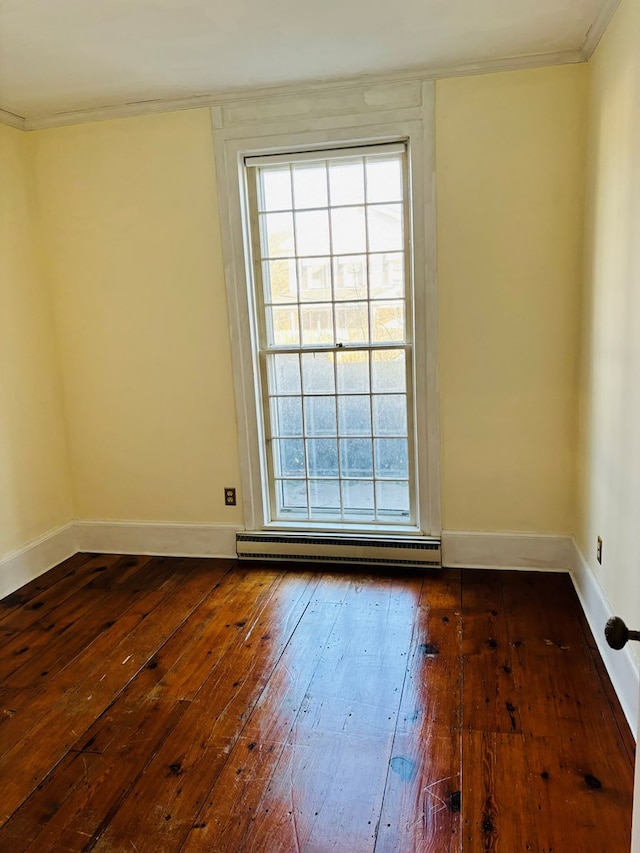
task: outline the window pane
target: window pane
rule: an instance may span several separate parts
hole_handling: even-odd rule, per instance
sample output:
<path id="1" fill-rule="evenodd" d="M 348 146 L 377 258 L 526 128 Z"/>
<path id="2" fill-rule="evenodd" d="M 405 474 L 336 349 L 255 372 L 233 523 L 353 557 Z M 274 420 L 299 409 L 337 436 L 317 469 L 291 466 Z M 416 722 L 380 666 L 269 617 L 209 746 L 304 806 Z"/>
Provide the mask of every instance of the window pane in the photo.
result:
<path id="1" fill-rule="evenodd" d="M 308 211 L 295 214 L 296 240 L 297 256 L 328 255 L 330 250 L 329 235 L 329 226 L 328 211 Z"/>
<path id="2" fill-rule="evenodd" d="M 263 263 L 263 278 L 265 303 L 289 303 L 297 301 L 297 289 L 296 268 L 294 260 L 277 260 Z"/>
<path id="3" fill-rule="evenodd" d="M 407 338 L 406 270 L 404 237 L 403 158 L 386 152 L 382 155 L 326 156 L 326 160 L 258 167 L 258 219 L 262 287 L 257 299 L 264 314 L 258 324 L 267 368 L 268 450 L 272 458 L 271 495 L 275 495 L 274 519 L 302 521 L 364 523 L 410 521 L 410 509 L 407 375 L 412 353 Z M 297 347 L 301 352 L 274 353 L 271 347 Z"/>
<path id="4" fill-rule="evenodd" d="M 404 305 L 402 301 L 386 302 L 371 302 L 372 340 L 378 342 L 402 342 L 406 339 Z"/>
<path id="5" fill-rule="evenodd" d="M 283 167 L 266 169 L 262 170 L 262 202 L 261 209 L 269 211 L 282 210 L 292 210 L 291 180 L 289 165 Z"/>
<path id="6" fill-rule="evenodd" d="M 330 163 L 329 171 L 331 206 L 343 205 L 362 204 L 364 200 L 364 172 L 362 160 Z"/>
<path id="7" fill-rule="evenodd" d="M 340 512 L 340 485 L 338 480 L 309 480 L 309 490 L 310 514 L 312 518 L 322 518 L 328 515 L 334 516 Z"/>
<path id="8" fill-rule="evenodd" d="M 389 435 L 400 436 L 407 436 L 406 396 L 398 394 L 399 395 L 374 395 L 372 400 L 373 406 L 373 416 L 374 434 L 381 436 Z"/>
<path id="9" fill-rule="evenodd" d="M 396 516 L 400 512 L 408 517 L 410 508 L 409 501 L 409 486 L 407 481 L 385 481 L 376 481 L 376 498 L 378 514 L 378 518 L 383 519 Z"/>
<path id="10" fill-rule="evenodd" d="M 268 337 L 271 344 L 278 346 L 298 346 L 300 341 L 298 322 L 298 310 L 297 305 L 290 307 L 274 306 L 266 308 L 266 316 Z"/>
<path id="11" fill-rule="evenodd" d="M 336 354 L 338 391 L 343 394 L 364 393 L 369 392 L 369 354 L 365 352 L 341 352 Z"/>
<path id="12" fill-rule="evenodd" d="M 337 433 L 335 396 L 313 396 L 305 398 L 304 404 L 305 416 L 305 430 L 307 436 L 317 436 L 336 435 Z"/>
<path id="13" fill-rule="evenodd" d="M 331 304 L 305 304 L 300 306 L 300 320 L 302 328 L 302 345 L 333 344 L 334 340 L 333 325 L 333 314 Z"/>
<path id="14" fill-rule="evenodd" d="M 371 255 L 369 268 L 371 296 L 372 299 L 403 297 L 405 291 L 403 253 L 387 253 L 379 255 Z"/>
<path id="15" fill-rule="evenodd" d="M 303 390 L 305 394 L 331 394 L 335 392 L 333 357 L 332 353 L 306 353 L 302 355 Z"/>
<path id="16" fill-rule="evenodd" d="M 289 213 L 274 213 L 272 214 L 261 214 L 261 229 L 263 237 L 262 251 L 265 258 L 289 257 L 294 256 L 294 244 L 293 215 Z"/>
<path id="17" fill-rule="evenodd" d="M 336 300 L 351 300 L 366 299 L 368 295 L 367 290 L 367 260 L 366 255 L 341 256 L 334 259 L 334 284 Z"/>
<path id="18" fill-rule="evenodd" d="M 340 434 L 345 435 L 355 435 L 366 436 L 371 435 L 371 415 L 370 398 L 367 394 L 360 396 L 338 396 L 338 402 L 339 422 Z"/>
<path id="19" fill-rule="evenodd" d="M 373 477 L 373 458 L 372 443 L 370 439 L 350 438 L 340 440 L 340 458 L 342 473 L 343 477 Z"/>
<path id="20" fill-rule="evenodd" d="M 402 205 L 377 205 L 368 207 L 368 223 L 369 251 L 374 252 L 401 251 L 403 247 L 402 220 Z"/>
<path id="21" fill-rule="evenodd" d="M 315 164 L 294 165 L 292 170 L 293 174 L 293 181 L 294 201 L 296 209 L 305 208 L 314 208 L 327 206 L 327 179 L 326 164 Z"/>
<path id="22" fill-rule="evenodd" d="M 301 439 L 274 439 L 272 442 L 273 448 L 274 466 L 275 474 L 280 477 L 305 476 L 304 441 Z"/>
<path id="23" fill-rule="evenodd" d="M 339 208 L 331 211 L 332 242 L 334 254 L 355 254 L 365 252 L 366 248 L 365 216 L 363 207 L 356 207 L 352 208 Z"/>
<path id="24" fill-rule="evenodd" d="M 387 350 L 380 352 L 373 352 L 372 357 L 372 391 L 377 392 L 404 392 L 406 381 L 405 354 L 403 350 Z"/>
<path id="25" fill-rule="evenodd" d="M 306 442 L 307 448 L 308 468 L 310 477 L 338 477 L 339 473 L 338 462 L 338 443 L 336 439 L 308 439 Z"/>
<path id="26" fill-rule="evenodd" d="M 298 397 L 276 397 L 271 399 L 271 425 L 272 435 L 284 437 L 291 436 L 303 436 L 302 410 L 301 399 Z"/>
<path id="27" fill-rule="evenodd" d="M 408 478 L 408 443 L 406 439 L 375 439 L 375 469 L 376 477 L 391 479 L 401 479 Z"/>
<path id="28" fill-rule="evenodd" d="M 374 485 L 372 480 L 343 480 L 341 484 L 342 490 L 343 510 L 345 518 L 357 521 L 365 521 L 374 519 L 373 508 L 374 510 Z"/>
<path id="29" fill-rule="evenodd" d="M 336 319 L 336 341 L 342 343 L 367 343 L 369 339 L 369 329 L 368 302 L 360 303 L 340 303 L 336 305 L 335 313 Z"/>
<path id="30" fill-rule="evenodd" d="M 306 518 L 308 514 L 307 511 L 307 489 L 305 480 L 276 480 L 276 493 L 279 506 L 279 512 L 293 518 L 298 517 Z"/>
<path id="31" fill-rule="evenodd" d="M 298 261 L 300 280 L 300 300 L 317 302 L 322 301 L 328 301 L 332 300 L 331 277 L 331 262 L 329 258 L 303 258 Z"/>
<path id="32" fill-rule="evenodd" d="M 369 158 L 366 162 L 367 190 L 367 202 L 380 202 L 401 201 L 403 197 L 403 187 L 401 162 L 398 157 L 388 159 L 376 158 Z"/>
<path id="33" fill-rule="evenodd" d="M 296 354 L 278 354 L 269 357 L 270 379 L 270 383 L 271 390 L 278 394 L 299 394 L 301 389 L 300 368 L 299 356 Z"/>

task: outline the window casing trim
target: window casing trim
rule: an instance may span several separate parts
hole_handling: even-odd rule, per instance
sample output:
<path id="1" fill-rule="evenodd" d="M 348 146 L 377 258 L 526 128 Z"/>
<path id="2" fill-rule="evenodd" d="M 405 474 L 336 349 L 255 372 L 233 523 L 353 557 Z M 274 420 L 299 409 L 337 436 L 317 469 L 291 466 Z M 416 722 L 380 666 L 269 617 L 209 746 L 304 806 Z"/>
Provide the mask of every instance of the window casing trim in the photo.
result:
<path id="1" fill-rule="evenodd" d="M 413 336 L 415 343 L 415 374 L 426 378 L 426 383 L 415 383 L 416 434 L 415 451 L 418 482 L 417 525 L 406 528 L 406 533 L 440 534 L 439 425 L 437 391 L 437 327 L 433 101 L 433 83 L 407 84 L 414 88 L 405 100 L 413 105 L 398 109 L 395 87 L 386 104 L 378 86 L 376 98 L 368 98 L 369 87 L 361 86 L 357 97 L 351 92 L 352 111 L 347 114 L 338 110 L 339 100 L 325 115 L 313 91 L 292 95 L 285 105 L 274 103 L 266 120 L 264 105 L 253 120 L 245 106 L 242 123 L 229 122 L 220 108 L 211 110 L 218 179 L 218 192 L 232 350 L 241 468 L 242 498 L 246 528 L 256 530 L 275 527 L 268 520 L 268 489 L 259 452 L 263 444 L 260 391 L 255 380 L 259 370 L 254 345 L 256 335 L 251 260 L 244 248 L 250 245 L 251 234 L 245 200 L 248 190 L 245 163 L 246 157 L 290 156 L 290 152 L 305 152 L 370 145 L 408 143 L 408 170 L 410 189 L 408 232 L 413 236 L 408 259 L 412 266 Z M 321 529 L 323 524 L 305 523 L 308 528 Z M 307 112 L 312 118 L 300 119 L 298 114 Z M 372 525 L 362 525 L 363 532 L 368 532 Z M 418 84 L 420 99 L 414 92 Z M 295 115 L 277 115 L 278 111 Z M 377 101 L 373 109 L 369 100 Z"/>

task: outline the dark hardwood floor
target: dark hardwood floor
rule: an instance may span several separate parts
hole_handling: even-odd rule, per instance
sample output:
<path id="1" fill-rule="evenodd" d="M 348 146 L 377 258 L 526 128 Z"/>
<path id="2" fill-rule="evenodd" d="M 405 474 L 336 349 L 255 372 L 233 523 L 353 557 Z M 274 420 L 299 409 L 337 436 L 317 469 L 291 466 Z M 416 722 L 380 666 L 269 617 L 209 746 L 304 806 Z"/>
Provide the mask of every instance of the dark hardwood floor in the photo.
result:
<path id="1" fill-rule="evenodd" d="M 340 572 L 230 561 L 77 555 L 0 602 L 0 851 L 91 851 L 323 853 L 396 853 L 466 851 L 565 853 L 625 853 L 629 850 L 634 744 L 567 575 L 447 570 L 426 573 Z"/>

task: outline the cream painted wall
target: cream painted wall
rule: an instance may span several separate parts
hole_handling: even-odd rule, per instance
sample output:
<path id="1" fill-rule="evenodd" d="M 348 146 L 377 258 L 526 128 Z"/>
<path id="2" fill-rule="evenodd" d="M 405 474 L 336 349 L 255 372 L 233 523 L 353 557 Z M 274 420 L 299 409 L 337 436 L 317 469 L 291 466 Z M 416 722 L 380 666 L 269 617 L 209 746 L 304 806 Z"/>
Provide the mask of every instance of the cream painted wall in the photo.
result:
<path id="1" fill-rule="evenodd" d="M 242 523 L 240 510 L 222 506 L 222 487 L 240 482 L 214 167 L 208 113 L 197 110 L 39 131 L 34 134 L 35 162 L 47 262 L 59 334 L 76 516 L 82 519 Z M 583 185 L 583 154 L 586 69 L 580 65 L 440 81 L 437 85 L 437 158 L 444 527 L 461 530 L 571 532 L 574 528 L 575 393 Z"/>
<path id="2" fill-rule="evenodd" d="M 590 101 L 585 296 L 581 382 L 581 418 L 579 484 L 579 543 L 612 606 L 633 628 L 640 627 L 640 348 L 640 55 L 637 38 L 640 28 L 640 0 L 623 0 L 590 64 Z M 596 536 L 603 538 L 603 564 L 595 561 Z M 638 644 L 631 644 L 638 656 Z"/>
<path id="3" fill-rule="evenodd" d="M 34 213 L 29 137 L 19 131 L 0 124 L 0 559 L 69 520 L 72 516 L 66 443 L 60 400 L 59 378 L 50 300 L 42 279 L 37 229 Z"/>
<path id="4" fill-rule="evenodd" d="M 223 506 L 223 487 L 240 483 L 226 303 L 218 221 L 212 143 L 207 109 L 74 126 L 38 132 L 35 136 L 35 163 L 48 273 L 54 299 L 62 365 L 64 404 L 69 426 L 74 506 L 79 519 L 240 523 L 240 509 Z"/>
<path id="5" fill-rule="evenodd" d="M 436 91 L 438 227 L 438 286 L 440 309 L 440 373 L 443 527 L 451 530 L 574 532 L 576 396 L 584 185 L 584 147 L 587 71 L 584 64 L 438 81 Z"/>

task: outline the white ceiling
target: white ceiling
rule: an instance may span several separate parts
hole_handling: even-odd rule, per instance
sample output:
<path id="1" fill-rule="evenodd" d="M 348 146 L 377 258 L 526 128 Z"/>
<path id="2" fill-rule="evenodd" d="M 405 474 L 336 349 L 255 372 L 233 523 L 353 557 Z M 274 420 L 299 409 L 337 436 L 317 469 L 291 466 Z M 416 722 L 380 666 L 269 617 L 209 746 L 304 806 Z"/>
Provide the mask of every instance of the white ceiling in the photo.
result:
<path id="1" fill-rule="evenodd" d="M 589 30 L 607 17 L 617 0 L 371 0 L 136 0 L 0 0 L 0 109 L 32 120 L 58 113 L 157 99 L 173 99 L 227 90 L 399 70 L 417 66 L 438 68 L 501 59 L 584 49 Z"/>

